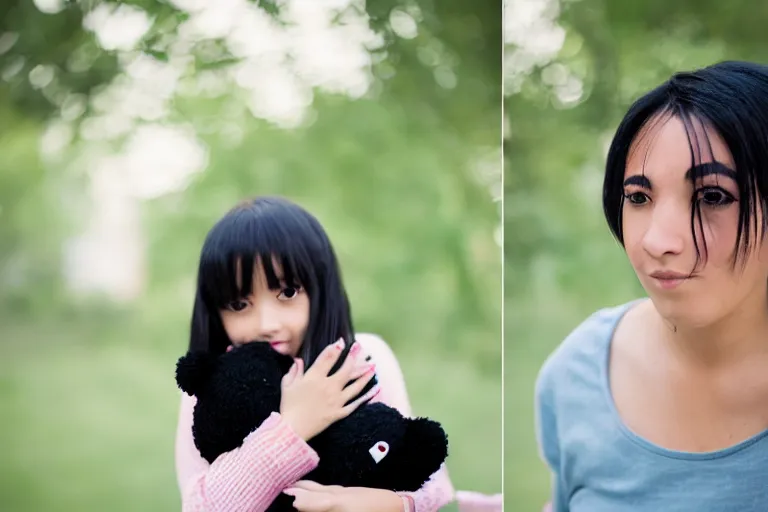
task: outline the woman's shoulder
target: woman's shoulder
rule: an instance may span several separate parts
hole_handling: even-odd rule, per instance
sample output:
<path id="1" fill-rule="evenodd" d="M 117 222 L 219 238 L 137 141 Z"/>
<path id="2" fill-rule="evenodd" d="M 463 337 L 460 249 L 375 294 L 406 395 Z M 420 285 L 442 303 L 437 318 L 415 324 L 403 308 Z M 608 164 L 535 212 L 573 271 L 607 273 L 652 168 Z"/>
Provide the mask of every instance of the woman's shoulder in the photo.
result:
<path id="1" fill-rule="evenodd" d="M 643 299 L 638 299 L 617 305 L 600 308 L 589 315 L 567 335 L 555 352 L 561 351 L 566 355 L 575 355 L 582 352 L 590 352 L 594 350 L 602 350 L 610 339 L 618 323 L 633 306 L 639 303 Z"/>
<path id="2" fill-rule="evenodd" d="M 643 299 L 639 299 L 621 304 L 605 307 L 597 310 L 588 316 L 568 334 L 565 338 L 552 352 L 545 361 L 539 373 L 538 382 L 538 387 L 552 387 L 555 382 L 562 380 L 570 383 L 575 376 L 573 372 L 588 372 L 593 375 L 603 362 L 609 348 L 611 339 L 618 323 L 627 311 Z"/>

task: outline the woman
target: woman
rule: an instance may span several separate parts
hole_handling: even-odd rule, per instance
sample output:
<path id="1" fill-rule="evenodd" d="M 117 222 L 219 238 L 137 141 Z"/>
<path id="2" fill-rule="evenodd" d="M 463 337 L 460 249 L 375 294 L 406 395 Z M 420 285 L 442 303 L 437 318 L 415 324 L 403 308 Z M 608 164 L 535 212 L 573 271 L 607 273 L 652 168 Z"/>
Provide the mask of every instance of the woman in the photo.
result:
<path id="1" fill-rule="evenodd" d="M 765 238 L 768 186 L 768 67 L 744 62 L 725 62 L 695 71 L 676 75 L 635 102 L 619 125 L 608 154 L 603 191 L 604 212 L 612 232 L 620 243 L 649 298 L 597 311 L 571 333 L 543 365 L 536 386 L 537 432 L 542 453 L 553 474 L 553 512 L 768 511 L 768 249 Z"/>

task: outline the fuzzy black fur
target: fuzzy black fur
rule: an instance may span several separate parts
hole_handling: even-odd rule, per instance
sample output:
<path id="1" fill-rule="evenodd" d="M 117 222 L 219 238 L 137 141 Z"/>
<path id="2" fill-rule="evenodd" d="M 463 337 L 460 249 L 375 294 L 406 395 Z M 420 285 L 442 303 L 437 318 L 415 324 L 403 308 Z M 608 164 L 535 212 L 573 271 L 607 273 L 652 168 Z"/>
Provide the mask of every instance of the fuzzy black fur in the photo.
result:
<path id="1" fill-rule="evenodd" d="M 379 402 L 361 406 L 346 418 L 335 423 L 309 441 L 309 445 L 319 454 L 319 466 L 303 478 L 322 484 L 386 489 L 396 491 L 415 491 L 421 487 L 446 459 L 448 448 L 447 436 L 439 423 L 425 418 L 407 419 L 395 409 Z M 245 437 L 254 430 L 273 412 L 280 411 L 281 379 L 293 363 L 292 358 L 277 353 L 266 343 L 253 342 L 219 356 L 202 352 L 189 352 L 178 360 L 176 372 L 177 385 L 185 392 L 198 398 L 194 411 L 193 432 L 195 443 L 202 456 L 211 464 L 219 455 L 240 447 Z M 293 511 L 292 498 L 282 493 L 269 509 L 270 512 Z M 369 451 L 381 441 L 388 443 L 389 451 L 377 464 Z M 331 374 L 339 367 L 337 363 Z"/>

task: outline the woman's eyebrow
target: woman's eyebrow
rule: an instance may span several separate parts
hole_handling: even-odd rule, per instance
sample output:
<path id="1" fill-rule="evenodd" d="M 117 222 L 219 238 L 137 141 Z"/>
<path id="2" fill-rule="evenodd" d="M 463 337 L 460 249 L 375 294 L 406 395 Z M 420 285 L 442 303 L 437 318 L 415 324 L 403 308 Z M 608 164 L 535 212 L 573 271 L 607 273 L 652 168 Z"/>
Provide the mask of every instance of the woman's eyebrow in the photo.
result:
<path id="1" fill-rule="evenodd" d="M 685 174 L 685 179 L 692 182 L 707 176 L 714 175 L 721 175 L 736 181 L 737 177 L 737 172 L 725 165 L 719 162 L 709 162 L 696 165 L 687 170 Z M 623 184 L 625 186 L 634 185 L 642 187 L 652 191 L 652 185 L 649 179 L 643 175 L 632 175 L 625 180 Z"/>
<path id="2" fill-rule="evenodd" d="M 629 177 L 623 182 L 624 186 L 633 185 L 639 186 L 647 189 L 652 191 L 652 186 L 650 180 L 646 176 L 642 175 L 633 175 Z"/>
<path id="3" fill-rule="evenodd" d="M 685 178 L 690 181 L 694 181 L 710 175 L 721 175 L 736 181 L 737 177 L 737 172 L 724 164 L 715 161 L 692 166 L 687 172 L 686 170 Z"/>

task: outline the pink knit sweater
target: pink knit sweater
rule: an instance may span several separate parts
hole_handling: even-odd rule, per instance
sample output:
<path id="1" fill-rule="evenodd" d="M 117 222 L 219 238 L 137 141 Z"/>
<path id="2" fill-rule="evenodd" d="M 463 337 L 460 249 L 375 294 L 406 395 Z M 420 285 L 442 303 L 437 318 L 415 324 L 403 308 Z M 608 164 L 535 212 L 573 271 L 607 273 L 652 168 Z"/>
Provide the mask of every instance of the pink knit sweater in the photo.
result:
<path id="1" fill-rule="evenodd" d="M 210 465 L 201 456 L 194 444 L 191 428 L 195 398 L 182 394 L 176 442 L 176 465 L 178 482 L 182 498 L 182 511 L 187 512 L 241 511 L 262 512 L 286 488 L 298 481 L 318 465 L 318 456 L 308 444 L 294 433 L 278 413 L 274 413 L 258 428 L 247 437 L 240 448 L 222 455 Z M 357 340 L 375 363 L 381 391 L 375 399 L 396 408 L 406 416 L 412 415 L 402 373 L 394 355 L 384 341 L 374 335 L 358 334 Z M 419 491 L 402 494 L 404 512 L 433 512 L 454 499 L 455 493 L 444 465 Z"/>

